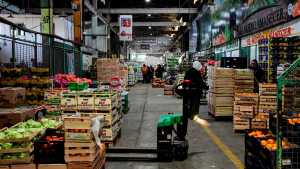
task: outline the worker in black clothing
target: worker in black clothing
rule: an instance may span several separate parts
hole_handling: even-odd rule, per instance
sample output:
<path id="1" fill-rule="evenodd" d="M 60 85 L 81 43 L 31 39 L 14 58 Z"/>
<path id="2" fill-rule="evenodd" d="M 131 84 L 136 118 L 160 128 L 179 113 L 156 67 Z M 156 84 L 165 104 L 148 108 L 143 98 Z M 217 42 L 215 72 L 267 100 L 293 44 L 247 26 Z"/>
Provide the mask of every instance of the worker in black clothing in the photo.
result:
<path id="1" fill-rule="evenodd" d="M 258 64 L 257 60 L 255 59 L 251 61 L 250 68 L 253 71 L 254 75 L 254 92 L 258 93 L 259 91 L 259 83 L 261 83 L 265 82 L 265 74 L 264 72 Z"/>
<path id="2" fill-rule="evenodd" d="M 158 78 L 162 78 L 163 76 L 163 71 L 164 71 L 161 65 L 159 64 L 158 64 L 156 69 L 155 72 L 155 76 Z"/>
<path id="3" fill-rule="evenodd" d="M 190 94 L 190 96 L 188 102 L 190 102 L 191 108 L 191 113 L 192 115 L 196 115 L 199 114 L 200 100 L 202 93 L 204 89 L 207 90 L 208 88 L 208 87 L 204 81 L 200 73 L 200 71 L 202 67 L 201 63 L 198 61 L 194 61 L 193 64 L 192 68 L 191 68 L 187 71 L 185 75 L 184 80 L 190 80 L 191 82 L 191 86 L 193 89 L 194 87 L 196 91 Z"/>

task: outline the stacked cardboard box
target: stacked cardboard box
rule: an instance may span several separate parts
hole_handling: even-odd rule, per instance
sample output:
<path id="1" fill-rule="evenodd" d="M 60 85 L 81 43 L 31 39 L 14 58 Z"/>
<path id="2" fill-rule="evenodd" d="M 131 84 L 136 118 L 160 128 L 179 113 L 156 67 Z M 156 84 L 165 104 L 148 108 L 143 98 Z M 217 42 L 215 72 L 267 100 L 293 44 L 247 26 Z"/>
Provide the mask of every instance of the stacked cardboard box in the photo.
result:
<path id="1" fill-rule="evenodd" d="M 209 80 L 208 79 L 209 88 L 208 99 L 209 109 L 210 113 L 215 117 L 228 117 L 232 116 L 233 108 L 234 86 L 235 86 L 234 79 L 234 69 L 229 68 L 209 67 L 209 76 L 208 74 Z"/>
<path id="2" fill-rule="evenodd" d="M 98 133 L 101 129 L 101 126 L 97 126 L 95 125 L 95 121 L 100 119 L 99 118 L 81 117 L 64 117 L 65 143 L 65 161 L 70 169 L 81 169 L 83 168 L 88 169 L 92 169 L 96 166 L 100 169 L 104 168 L 105 162 L 105 156 L 104 158 L 105 150 L 105 145 L 99 145 L 99 141 L 97 145 L 96 141 L 94 141 L 99 139 L 99 134 L 96 133 L 96 127 L 98 128 Z"/>
<path id="3" fill-rule="evenodd" d="M 252 93 L 254 89 L 254 74 L 251 70 L 247 69 L 236 69 L 235 72 L 235 93 Z"/>
<path id="4" fill-rule="evenodd" d="M 254 93 L 237 93 L 235 94 L 234 105 L 234 110 L 233 127 L 234 131 L 239 131 L 249 129 L 253 128 L 252 127 L 252 120 L 255 116 L 257 114 L 258 102 L 259 97 L 258 94 Z"/>
<path id="5" fill-rule="evenodd" d="M 24 88 L 19 87 L 17 88 L 10 87 L 6 87 L 4 88 L 0 88 L 0 107 L 8 107 L 12 108 L 25 103 L 25 97 L 26 89 Z"/>
<path id="6" fill-rule="evenodd" d="M 110 58 L 103 58 L 101 59 L 97 59 L 97 80 L 101 82 L 110 82 L 111 78 L 116 76 L 119 77 L 120 73 L 120 66 L 119 61 L 118 59 Z"/>
<path id="7" fill-rule="evenodd" d="M 264 121 L 268 122 L 269 120 L 270 113 L 274 113 L 276 111 L 276 107 L 277 103 L 276 104 L 277 90 L 277 86 L 276 84 L 266 83 L 261 83 L 263 84 L 259 84 L 259 110 L 257 116 L 252 120 L 256 120 L 258 124 L 259 118 L 262 124 Z"/>

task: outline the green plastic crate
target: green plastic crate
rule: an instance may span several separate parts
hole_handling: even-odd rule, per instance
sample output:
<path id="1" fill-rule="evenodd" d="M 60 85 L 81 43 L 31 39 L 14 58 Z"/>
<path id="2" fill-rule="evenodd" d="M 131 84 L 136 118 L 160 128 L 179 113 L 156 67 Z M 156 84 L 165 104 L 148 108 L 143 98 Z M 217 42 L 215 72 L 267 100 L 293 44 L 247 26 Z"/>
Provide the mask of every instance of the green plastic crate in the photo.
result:
<path id="1" fill-rule="evenodd" d="M 88 89 L 88 84 L 86 83 L 69 83 L 68 88 L 69 90 L 74 91 L 81 91 L 87 89 Z"/>

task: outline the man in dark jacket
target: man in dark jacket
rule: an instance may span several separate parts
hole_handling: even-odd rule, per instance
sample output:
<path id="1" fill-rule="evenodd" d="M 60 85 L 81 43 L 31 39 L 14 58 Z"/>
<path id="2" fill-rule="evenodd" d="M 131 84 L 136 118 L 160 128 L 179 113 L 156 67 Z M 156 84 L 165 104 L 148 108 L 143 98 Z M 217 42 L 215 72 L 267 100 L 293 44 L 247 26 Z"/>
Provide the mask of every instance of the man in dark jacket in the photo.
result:
<path id="1" fill-rule="evenodd" d="M 265 75 L 264 71 L 260 68 L 256 59 L 255 59 L 251 61 L 250 68 L 253 71 L 254 75 L 254 92 L 257 92 L 258 94 L 259 90 L 259 83 L 261 83 L 265 82 Z"/>
<path id="2" fill-rule="evenodd" d="M 192 68 L 191 68 L 187 71 L 185 75 L 184 80 L 190 80 L 192 84 L 191 83 L 191 87 L 196 89 L 196 91 L 190 94 L 189 101 L 191 102 L 190 106 L 191 105 L 192 114 L 197 115 L 195 114 L 199 114 L 200 100 L 203 90 L 205 89 L 207 90 L 208 88 L 201 75 L 199 71 L 202 67 L 201 63 L 198 61 L 194 61 L 193 64 Z"/>

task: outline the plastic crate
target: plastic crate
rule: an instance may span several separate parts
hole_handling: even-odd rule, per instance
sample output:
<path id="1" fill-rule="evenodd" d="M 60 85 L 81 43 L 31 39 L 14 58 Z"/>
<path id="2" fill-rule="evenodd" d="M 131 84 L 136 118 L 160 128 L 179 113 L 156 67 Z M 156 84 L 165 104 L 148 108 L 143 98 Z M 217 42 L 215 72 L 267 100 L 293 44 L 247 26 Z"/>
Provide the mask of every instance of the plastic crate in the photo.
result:
<path id="1" fill-rule="evenodd" d="M 86 83 L 69 83 L 68 88 L 69 90 L 74 91 L 80 91 L 84 90 L 88 88 L 88 84 Z"/>
<path id="2" fill-rule="evenodd" d="M 44 135 L 38 140 L 34 142 L 34 162 L 38 164 L 63 164 L 65 163 L 64 156 L 64 140 L 56 141 L 50 141 L 45 139 L 49 136 L 64 137 L 64 131 L 62 130 L 51 129 L 47 129 Z"/>

